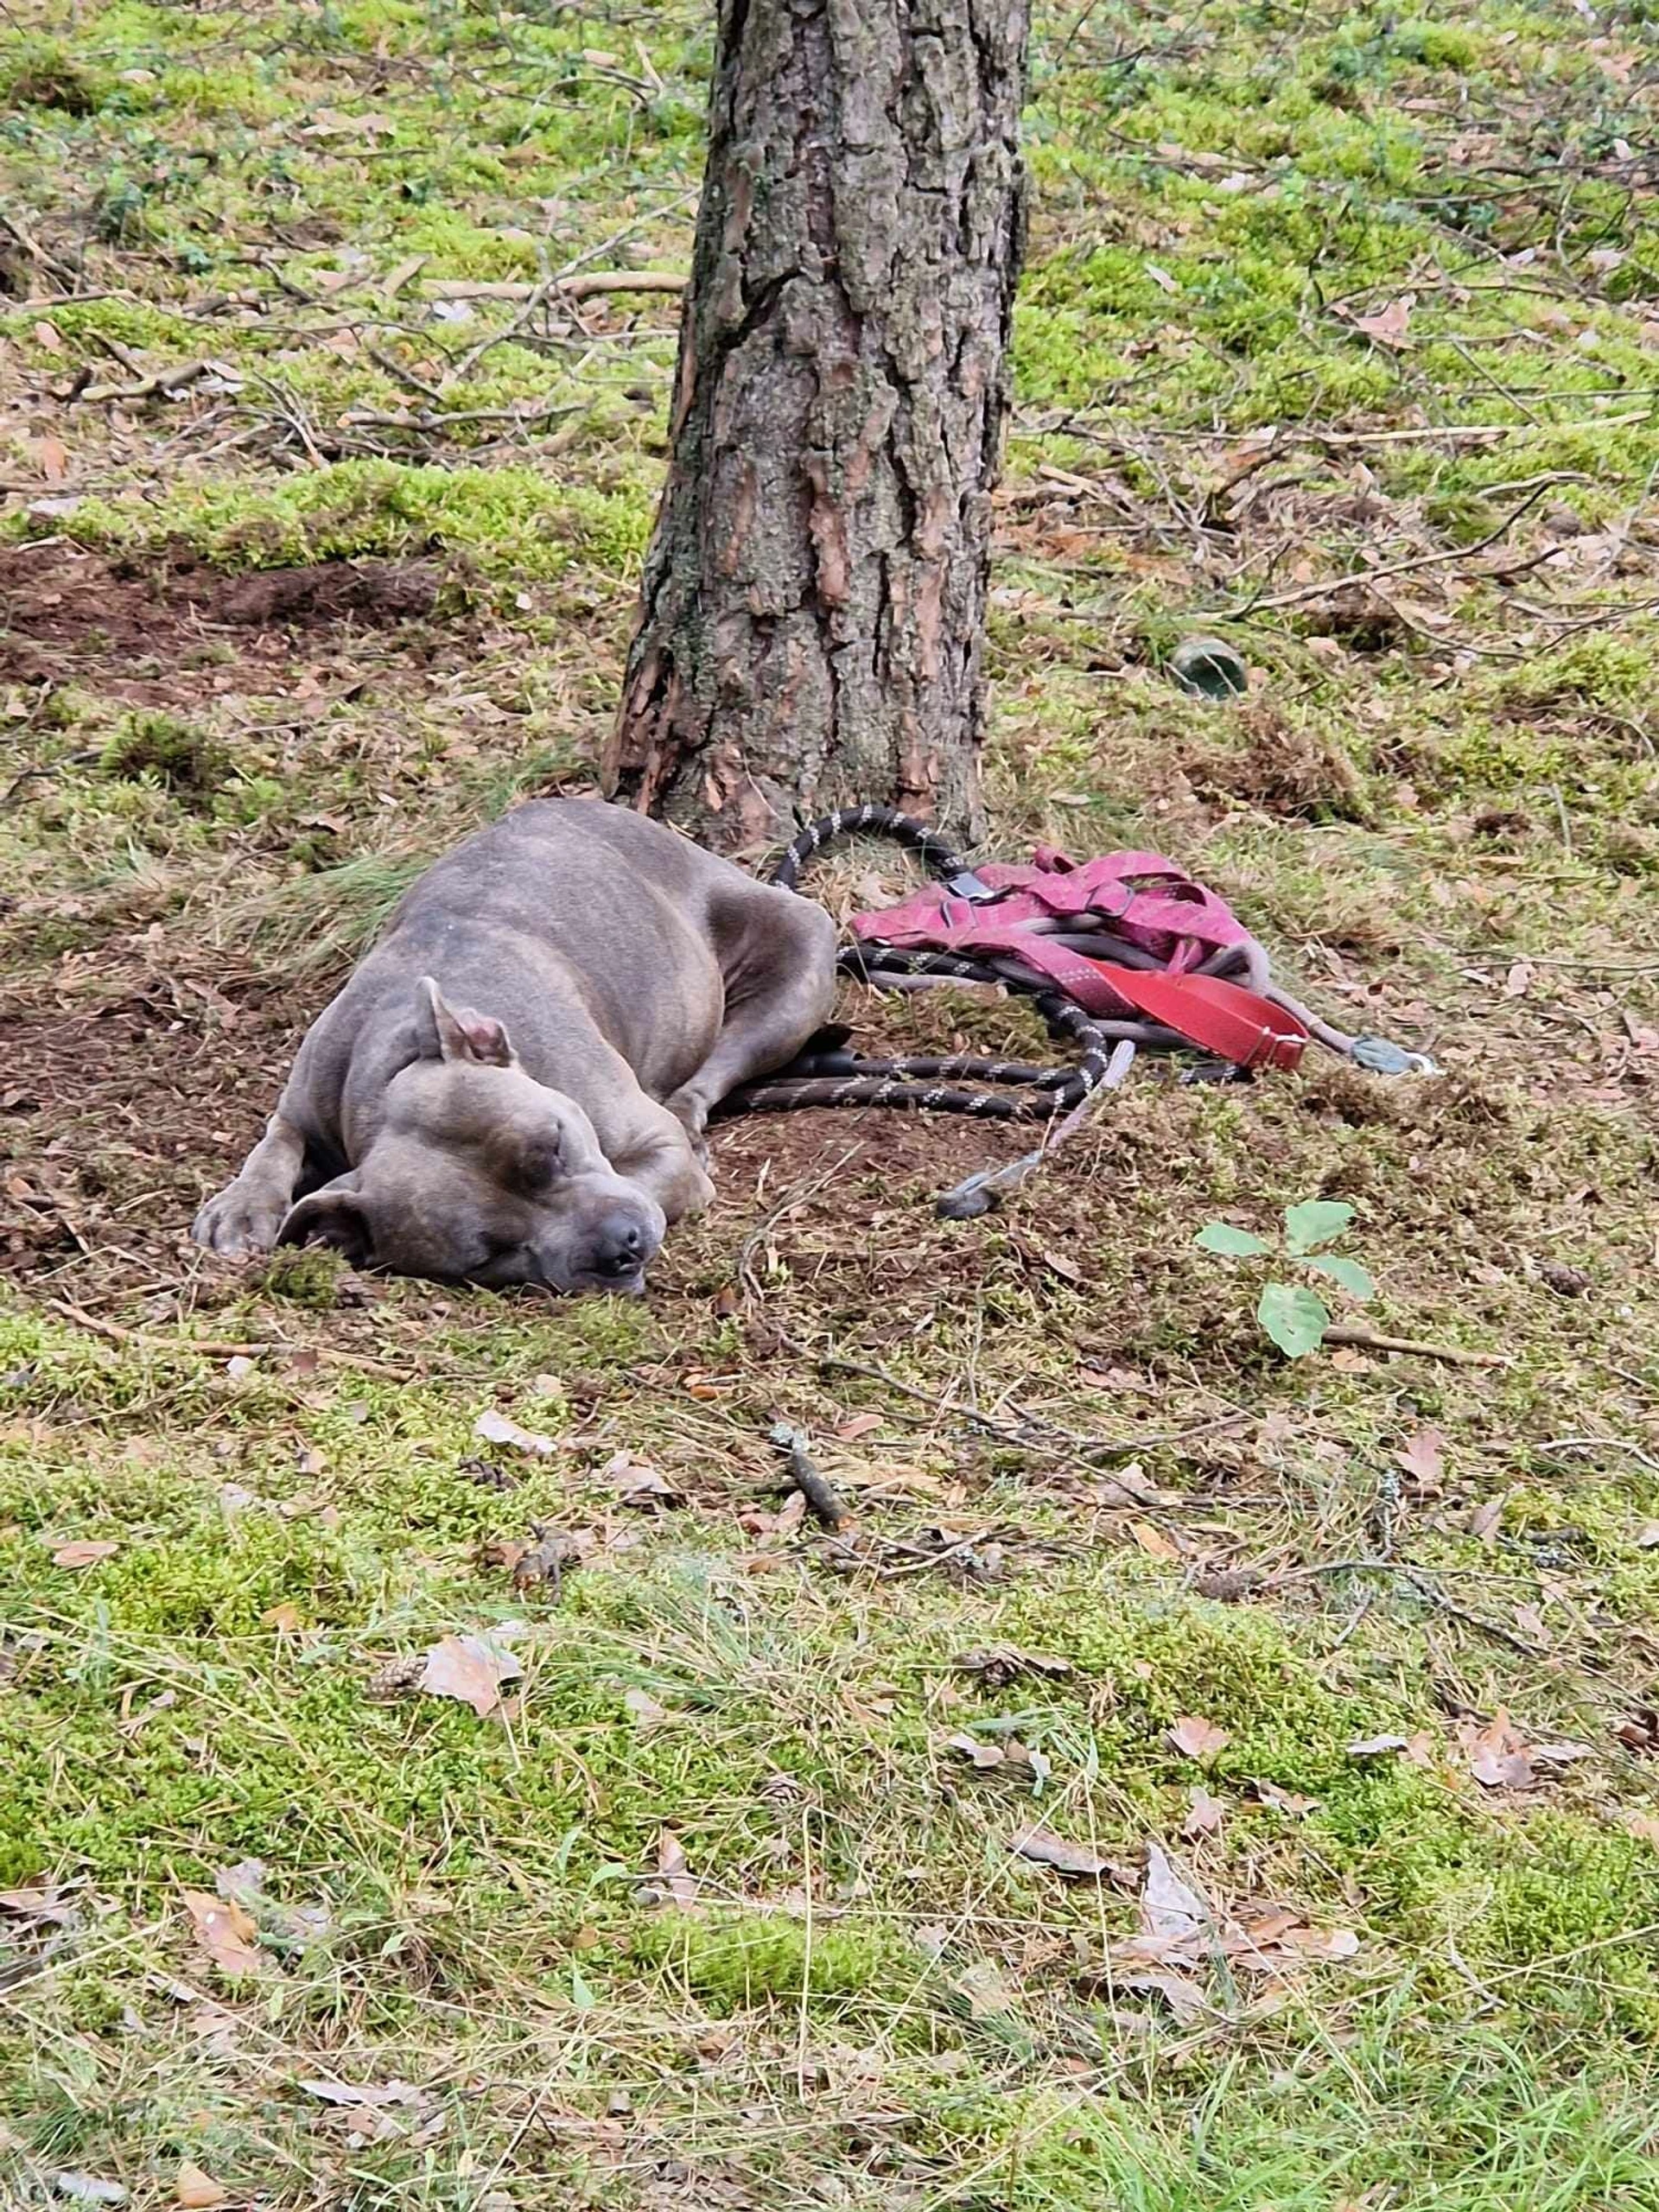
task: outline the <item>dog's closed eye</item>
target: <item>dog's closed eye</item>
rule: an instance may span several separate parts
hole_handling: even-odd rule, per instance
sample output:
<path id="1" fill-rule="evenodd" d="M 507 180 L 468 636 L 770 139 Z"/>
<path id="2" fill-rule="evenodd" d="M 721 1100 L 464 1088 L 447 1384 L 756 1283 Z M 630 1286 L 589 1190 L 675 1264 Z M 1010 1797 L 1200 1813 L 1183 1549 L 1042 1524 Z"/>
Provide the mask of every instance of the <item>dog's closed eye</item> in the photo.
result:
<path id="1" fill-rule="evenodd" d="M 557 1138 L 537 1137 L 525 1140 L 514 1147 L 508 1166 L 508 1179 L 513 1187 L 528 1196 L 543 1191 L 556 1180 L 563 1170 Z"/>

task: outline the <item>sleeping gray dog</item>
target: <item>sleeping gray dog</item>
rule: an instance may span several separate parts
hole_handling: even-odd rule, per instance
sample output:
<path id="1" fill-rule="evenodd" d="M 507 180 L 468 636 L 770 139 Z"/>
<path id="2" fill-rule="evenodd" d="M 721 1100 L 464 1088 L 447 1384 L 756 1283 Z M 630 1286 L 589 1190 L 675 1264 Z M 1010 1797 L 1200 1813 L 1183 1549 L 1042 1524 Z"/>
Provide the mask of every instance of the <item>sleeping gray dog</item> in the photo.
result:
<path id="1" fill-rule="evenodd" d="M 827 1018 L 834 993 L 835 929 L 827 913 L 794 893 L 759 883 L 660 824 L 597 800 L 527 803 L 460 845 L 416 882 L 374 948 L 306 1035 L 273 1117 L 235 1179 L 200 1211 L 193 1230 L 198 1243 L 234 1258 L 286 1243 L 323 1242 L 359 1263 L 442 1281 L 635 1292 L 669 1225 L 712 1197 L 701 1140 L 709 1112 L 732 1088 L 786 1062 Z"/>

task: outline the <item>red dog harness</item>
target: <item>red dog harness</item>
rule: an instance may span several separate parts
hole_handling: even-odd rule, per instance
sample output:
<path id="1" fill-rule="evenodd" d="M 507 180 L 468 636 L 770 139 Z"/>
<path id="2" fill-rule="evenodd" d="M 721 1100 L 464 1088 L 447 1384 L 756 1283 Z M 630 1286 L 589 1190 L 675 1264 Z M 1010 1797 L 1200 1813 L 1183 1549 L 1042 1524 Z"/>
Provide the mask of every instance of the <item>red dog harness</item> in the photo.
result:
<path id="1" fill-rule="evenodd" d="M 1310 1032 L 1304 1019 L 1267 995 L 1267 955 L 1224 901 L 1163 855 L 1149 851 L 1118 851 L 1078 864 L 1052 848 L 1039 847 L 1030 866 L 993 864 L 926 886 L 896 907 L 855 916 L 851 925 L 861 944 L 901 951 L 934 951 L 1014 963 L 1098 1018 L 1149 1018 L 1187 1040 L 1242 1065 L 1294 1067 Z M 1254 988 L 1245 988 L 1204 969 L 1240 969 Z M 1098 943 L 1099 957 L 1080 946 Z"/>

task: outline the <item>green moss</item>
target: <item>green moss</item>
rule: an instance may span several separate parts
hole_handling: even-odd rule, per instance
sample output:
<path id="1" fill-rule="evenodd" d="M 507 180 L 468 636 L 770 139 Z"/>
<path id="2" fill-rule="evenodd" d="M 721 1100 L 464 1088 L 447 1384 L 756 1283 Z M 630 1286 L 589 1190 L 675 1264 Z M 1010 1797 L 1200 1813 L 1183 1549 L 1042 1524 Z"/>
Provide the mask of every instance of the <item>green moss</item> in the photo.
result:
<path id="1" fill-rule="evenodd" d="M 674 1912 L 643 1920 L 629 1947 L 634 1963 L 657 1968 L 702 2001 L 717 2017 L 775 2002 L 799 2002 L 804 1992 L 817 1999 L 903 1998 L 924 1967 L 921 1959 L 899 1929 L 868 1921 L 839 1924 L 833 1920 L 810 1928 L 798 1919 L 725 1910 L 695 1918 Z"/>
<path id="2" fill-rule="evenodd" d="M 23 40 L 0 59 L 0 105 L 56 111 L 69 117 L 84 117 L 95 113 L 109 93 L 108 78 L 88 69 L 67 44 L 47 37 Z"/>
<path id="3" fill-rule="evenodd" d="M 270 1295 L 321 1311 L 333 1310 L 338 1303 L 340 1280 L 344 1269 L 340 1255 L 321 1246 L 303 1247 L 283 1247 L 272 1254 L 263 1272 L 261 1287 Z"/>
<path id="4" fill-rule="evenodd" d="M 84 543 L 133 548 L 181 543 L 226 569 L 274 567 L 317 560 L 466 554 L 487 575 L 525 580 L 558 578 L 578 562 L 614 574 L 639 558 L 652 509 L 644 486 L 603 493 L 560 482 L 530 468 L 446 469 L 383 461 L 353 461 L 261 488 L 183 486 L 144 510 L 88 502 L 73 518 L 73 532 Z"/>
<path id="5" fill-rule="evenodd" d="M 1474 67 L 1482 58 L 1484 41 L 1468 28 L 1455 24 L 1414 20 L 1399 24 L 1391 34 L 1394 48 L 1405 59 L 1430 69 L 1460 72 Z"/>
<path id="6" fill-rule="evenodd" d="M 218 787 L 230 772 L 230 759 L 222 746 L 169 715 L 149 710 L 137 710 L 122 717 L 101 751 L 99 766 L 105 775 L 123 779 L 152 779 L 172 793 L 198 797 Z"/>

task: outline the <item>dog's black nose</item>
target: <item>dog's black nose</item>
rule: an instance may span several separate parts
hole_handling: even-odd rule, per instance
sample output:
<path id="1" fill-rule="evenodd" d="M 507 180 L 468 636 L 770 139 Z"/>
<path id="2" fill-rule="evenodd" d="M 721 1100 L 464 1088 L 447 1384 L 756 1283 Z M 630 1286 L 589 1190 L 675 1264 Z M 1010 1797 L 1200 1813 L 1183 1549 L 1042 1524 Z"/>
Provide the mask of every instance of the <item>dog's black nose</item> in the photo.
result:
<path id="1" fill-rule="evenodd" d="M 620 1279 L 636 1274 L 646 1257 L 646 1239 L 644 1230 L 633 1221 L 625 1217 L 605 1224 L 594 1242 L 593 1271 L 601 1277 Z"/>

